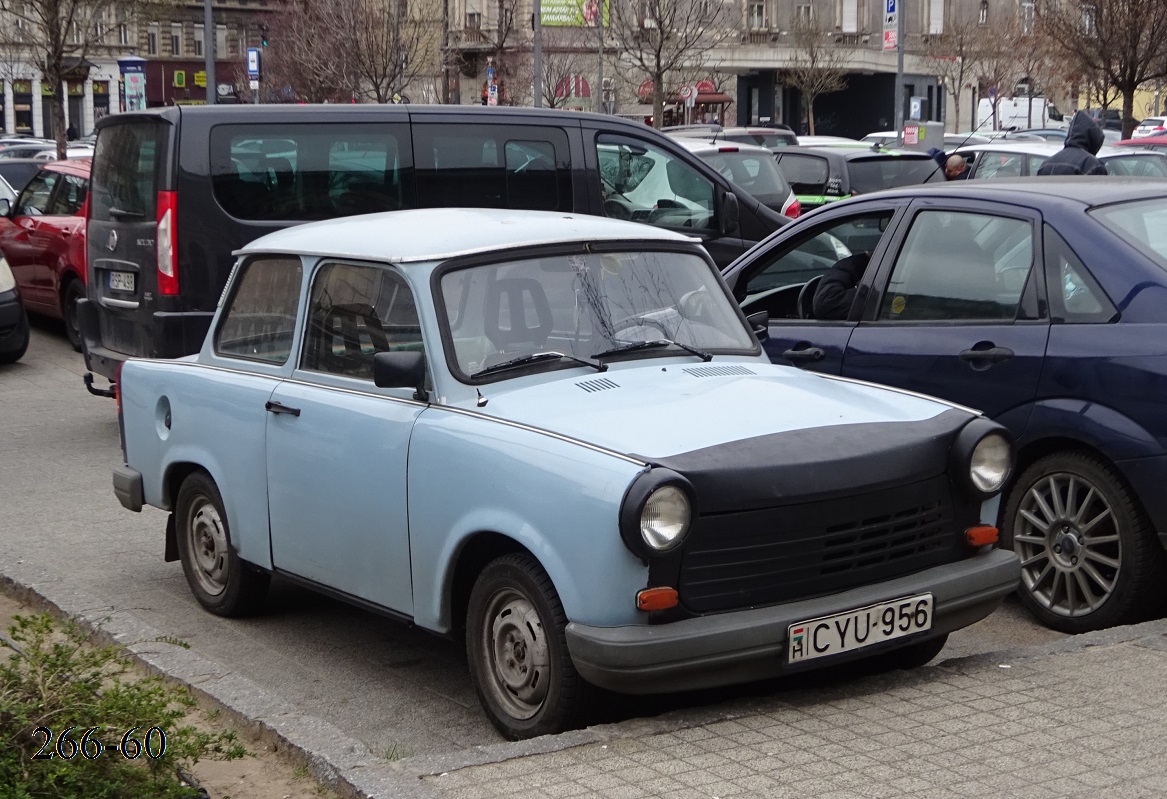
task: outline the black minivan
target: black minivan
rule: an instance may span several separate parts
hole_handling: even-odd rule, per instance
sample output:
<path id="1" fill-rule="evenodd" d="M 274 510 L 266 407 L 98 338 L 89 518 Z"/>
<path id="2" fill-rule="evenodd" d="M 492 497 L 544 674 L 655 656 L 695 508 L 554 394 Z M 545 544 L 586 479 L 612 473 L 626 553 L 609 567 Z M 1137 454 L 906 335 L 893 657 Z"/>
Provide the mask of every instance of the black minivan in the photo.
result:
<path id="1" fill-rule="evenodd" d="M 721 268 L 789 220 L 768 208 L 657 130 L 610 116 L 552 110 L 465 106 L 346 105 L 176 106 L 114 115 L 100 119 L 91 179 L 88 236 L 88 295 L 78 308 L 87 368 L 115 383 L 119 366 L 128 357 L 177 357 L 198 352 L 233 262 L 232 252 L 265 233 L 297 223 L 354 214 L 424 207 L 483 207 L 579 212 L 644 222 L 697 236 Z M 89 374 L 85 382 L 93 393 L 110 396 L 113 389 L 96 389 Z"/>

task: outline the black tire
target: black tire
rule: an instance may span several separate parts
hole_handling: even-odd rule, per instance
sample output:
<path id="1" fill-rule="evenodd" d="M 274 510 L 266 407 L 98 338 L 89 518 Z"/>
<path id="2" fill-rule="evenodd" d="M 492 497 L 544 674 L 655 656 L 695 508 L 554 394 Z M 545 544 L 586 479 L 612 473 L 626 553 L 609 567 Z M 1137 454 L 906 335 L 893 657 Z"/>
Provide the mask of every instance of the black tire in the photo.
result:
<path id="1" fill-rule="evenodd" d="M 1045 456 L 1023 472 L 1009 492 L 1002 521 L 1001 546 L 1016 552 L 1022 559 L 1021 601 L 1042 624 L 1056 630 L 1074 634 L 1142 620 L 1162 608 L 1166 592 L 1162 586 L 1167 575 L 1167 557 L 1138 499 L 1113 466 L 1087 453 L 1067 452 Z"/>
<path id="2" fill-rule="evenodd" d="M 179 491 L 175 508 L 176 537 L 180 558 L 187 581 L 198 602 L 212 614 L 229 617 L 249 615 L 259 609 L 266 595 L 270 580 L 268 573 L 240 559 L 231 542 L 227 518 L 219 490 L 207 472 L 195 471 L 185 479 Z"/>
<path id="3" fill-rule="evenodd" d="M 27 314 L 20 314 L 20 322 L 17 323 L 16 328 L 24 338 L 18 348 L 7 352 L 0 352 L 0 363 L 15 363 L 24 357 L 24 353 L 28 352 L 28 343 L 32 338 L 32 328 L 29 327 Z"/>
<path id="4" fill-rule="evenodd" d="M 466 642 L 470 672 L 478 697 L 495 727 L 508 739 L 515 740 L 555 733 L 571 728 L 579 715 L 588 686 L 575 670 L 568 653 L 565 634 L 567 620 L 551 580 L 537 562 L 527 554 L 510 554 L 492 561 L 482 570 L 470 594 L 466 624 Z"/>
<path id="5" fill-rule="evenodd" d="M 77 301 L 85 296 L 84 290 L 79 280 L 73 279 L 67 283 L 62 296 L 62 314 L 65 326 L 66 335 L 70 343 L 76 351 L 81 352 L 82 345 L 77 308 Z"/>

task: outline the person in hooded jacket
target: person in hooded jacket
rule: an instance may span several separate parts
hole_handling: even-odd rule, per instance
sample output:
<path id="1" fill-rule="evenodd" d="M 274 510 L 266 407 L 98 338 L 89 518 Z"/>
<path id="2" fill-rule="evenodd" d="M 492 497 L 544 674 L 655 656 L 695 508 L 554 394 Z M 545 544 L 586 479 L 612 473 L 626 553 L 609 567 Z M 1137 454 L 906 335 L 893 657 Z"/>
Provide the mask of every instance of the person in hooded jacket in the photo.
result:
<path id="1" fill-rule="evenodd" d="M 1096 156 L 1104 141 L 1104 134 L 1088 113 L 1078 110 L 1072 119 L 1066 136 L 1065 145 L 1063 149 L 1045 161 L 1037 171 L 1037 176 L 1064 175 L 1108 175 L 1105 165 Z"/>

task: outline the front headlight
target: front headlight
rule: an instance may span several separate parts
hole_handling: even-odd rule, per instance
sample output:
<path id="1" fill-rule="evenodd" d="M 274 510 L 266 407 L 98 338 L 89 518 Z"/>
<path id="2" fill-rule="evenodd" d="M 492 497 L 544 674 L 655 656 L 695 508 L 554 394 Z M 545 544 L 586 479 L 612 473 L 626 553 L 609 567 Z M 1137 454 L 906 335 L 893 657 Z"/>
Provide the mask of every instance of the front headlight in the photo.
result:
<path id="1" fill-rule="evenodd" d="M 986 494 L 993 493 L 1000 490 L 1009 476 L 1011 469 L 1011 448 L 1009 443 L 1003 436 L 994 433 L 986 436 L 977 443 L 970 457 L 969 468 L 970 479 L 975 487 Z"/>
<path id="2" fill-rule="evenodd" d="M 645 502 L 640 519 L 640 533 L 646 544 L 655 551 L 667 551 L 680 542 L 688 528 L 691 517 L 691 509 L 689 501 L 684 491 L 674 485 L 665 485 L 655 490 Z"/>
<path id="3" fill-rule="evenodd" d="M 6 292 L 15 288 L 16 284 L 15 279 L 7 262 L 1 255 L 0 257 L 0 292 Z"/>

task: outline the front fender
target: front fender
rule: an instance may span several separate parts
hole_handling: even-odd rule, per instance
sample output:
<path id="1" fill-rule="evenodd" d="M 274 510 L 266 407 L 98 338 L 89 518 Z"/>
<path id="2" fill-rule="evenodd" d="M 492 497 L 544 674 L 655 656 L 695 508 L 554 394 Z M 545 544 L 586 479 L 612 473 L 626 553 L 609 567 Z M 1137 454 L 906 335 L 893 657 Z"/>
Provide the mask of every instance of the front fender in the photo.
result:
<path id="1" fill-rule="evenodd" d="M 471 537 L 485 531 L 507 536 L 531 552 L 551 578 L 569 620 L 600 626 L 634 623 L 641 620 L 635 605 L 635 592 L 646 586 L 647 567 L 623 545 L 618 524 L 619 509 L 628 486 L 645 465 L 523 427 L 504 424 L 485 416 L 432 409 L 420 418 L 411 437 L 408 473 L 409 524 L 415 623 L 425 628 L 446 633 L 452 626 L 451 598 L 458 555 Z"/>

